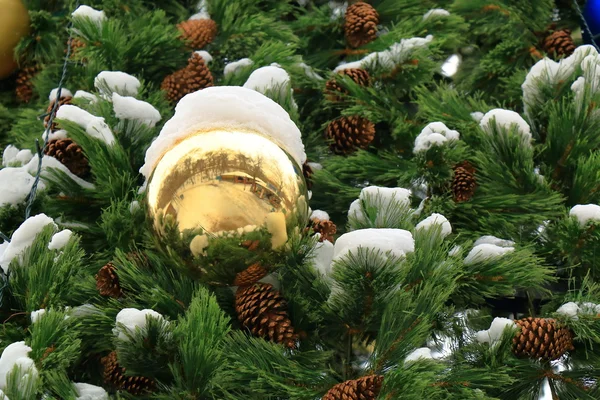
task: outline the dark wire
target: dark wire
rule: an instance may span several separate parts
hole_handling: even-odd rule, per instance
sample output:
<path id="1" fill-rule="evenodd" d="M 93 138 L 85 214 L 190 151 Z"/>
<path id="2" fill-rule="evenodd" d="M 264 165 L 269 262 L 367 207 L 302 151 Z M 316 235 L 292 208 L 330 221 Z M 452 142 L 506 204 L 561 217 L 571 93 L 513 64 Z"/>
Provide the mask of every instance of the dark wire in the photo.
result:
<path id="1" fill-rule="evenodd" d="M 589 36 L 593 46 L 600 52 L 600 49 L 597 44 L 595 40 L 595 36 L 593 35 L 589 26 L 578 3 L 578 0 L 573 0 L 573 5 L 574 3 L 577 12 L 583 24 L 583 26 L 586 32 Z"/>

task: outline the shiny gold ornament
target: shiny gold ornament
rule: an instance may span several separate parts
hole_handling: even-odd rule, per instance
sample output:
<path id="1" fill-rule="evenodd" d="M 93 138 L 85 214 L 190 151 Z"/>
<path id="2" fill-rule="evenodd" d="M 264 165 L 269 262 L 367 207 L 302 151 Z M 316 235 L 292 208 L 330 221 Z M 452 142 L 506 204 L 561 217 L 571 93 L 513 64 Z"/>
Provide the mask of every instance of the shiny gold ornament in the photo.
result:
<path id="1" fill-rule="evenodd" d="M 21 0 L 0 0 L 0 79 L 6 78 L 14 71 L 17 66 L 13 53 L 15 47 L 22 38 L 29 33 L 29 15 L 27 10 Z"/>
<path id="2" fill-rule="evenodd" d="M 307 192 L 302 170 L 288 154 L 272 141 L 256 132 L 223 128 L 198 132 L 183 139 L 166 151 L 155 167 L 148 183 L 147 200 L 150 217 L 159 236 L 167 234 L 168 227 L 176 226 L 182 238 L 190 238 L 190 244 L 195 255 L 201 254 L 205 246 L 198 246 L 198 235 L 216 236 L 247 233 L 262 229 L 270 234 L 272 249 L 284 246 L 290 232 L 307 221 Z"/>

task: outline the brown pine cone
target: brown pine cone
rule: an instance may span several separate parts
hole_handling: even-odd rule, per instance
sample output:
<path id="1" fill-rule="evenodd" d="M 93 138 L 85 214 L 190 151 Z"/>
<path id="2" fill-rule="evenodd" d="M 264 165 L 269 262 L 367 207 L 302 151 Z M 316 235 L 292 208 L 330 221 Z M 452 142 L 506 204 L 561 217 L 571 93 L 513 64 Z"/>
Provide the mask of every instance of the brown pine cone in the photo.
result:
<path id="1" fill-rule="evenodd" d="M 20 70 L 17 76 L 16 81 L 16 95 L 18 100 L 23 103 L 29 103 L 33 96 L 33 84 L 32 80 L 39 71 L 39 68 L 36 66 L 29 66 L 31 67 L 26 67 Z"/>
<path id="2" fill-rule="evenodd" d="M 55 158 L 69 169 L 74 174 L 84 179 L 89 174 L 90 170 L 89 164 L 87 159 L 83 152 L 82 148 L 71 139 L 67 138 L 63 139 L 58 139 L 50 140 L 47 145 L 44 152 L 47 155 Z"/>
<path id="3" fill-rule="evenodd" d="M 217 34 L 217 23 L 211 19 L 199 19 L 197 20 L 187 20 L 177 25 L 177 27 L 181 32 L 184 39 L 189 42 L 189 43 L 194 50 L 200 50 L 213 41 Z"/>
<path id="4" fill-rule="evenodd" d="M 323 396 L 322 400 L 375 400 L 379 394 L 384 378 L 380 375 L 370 375 L 358 379 L 345 381 L 334 386 Z"/>
<path id="5" fill-rule="evenodd" d="M 254 284 L 267 275 L 268 271 L 258 263 L 255 263 L 243 271 L 237 274 L 233 284 L 236 286 L 246 286 Z"/>
<path id="6" fill-rule="evenodd" d="M 186 67 L 177 71 L 172 74 L 167 76 L 162 82 L 161 89 L 167 92 L 167 96 L 170 101 L 174 103 L 178 102 L 181 98 L 188 94 L 213 85 L 213 78 L 209 69 L 200 55 L 194 53 L 190 58 Z"/>
<path id="7" fill-rule="evenodd" d="M 312 229 L 313 229 L 315 233 L 319 233 L 320 237 L 319 241 L 322 242 L 325 240 L 327 240 L 332 243 L 334 242 L 334 235 L 336 234 L 337 228 L 333 222 L 329 220 L 321 220 L 316 218 L 311 220 L 312 225 Z"/>
<path id="8" fill-rule="evenodd" d="M 375 125 L 367 119 L 359 116 L 353 116 L 349 117 L 341 117 L 331 122 L 326 129 L 326 137 L 333 141 L 330 145 L 331 150 L 338 154 L 347 154 L 352 152 L 359 148 L 366 149 L 374 139 L 375 135 Z"/>
<path id="9" fill-rule="evenodd" d="M 304 163 L 302 167 L 303 173 L 303 175 L 305 179 L 307 189 L 310 190 L 312 189 L 312 179 L 313 171 L 312 167 L 308 164 L 308 161 L 304 162 Z"/>
<path id="10" fill-rule="evenodd" d="M 116 298 L 122 297 L 123 293 L 120 285 L 118 276 L 116 272 L 116 267 L 112 263 L 108 263 L 99 270 L 95 277 L 96 281 L 96 285 L 97 289 L 102 296 L 106 296 Z"/>
<path id="11" fill-rule="evenodd" d="M 69 39 L 70 45 L 71 47 L 70 58 L 75 59 L 77 59 L 81 50 L 86 47 L 86 46 L 85 42 L 78 38 L 74 37 Z M 82 62 L 86 62 L 88 60 L 82 59 L 81 60 Z M 67 52 L 67 48 L 65 48 L 65 55 Z"/>
<path id="12" fill-rule="evenodd" d="M 513 339 L 513 353 L 519 357 L 526 357 L 534 359 L 541 359 L 547 361 L 558 359 L 566 352 L 574 349 L 572 332 L 567 328 L 560 326 L 556 320 L 549 318 L 537 318 L 530 317 L 515 321 L 520 330 Z"/>
<path id="13" fill-rule="evenodd" d="M 146 377 L 134 376 L 125 376 L 126 369 L 120 366 L 118 363 L 117 353 L 114 351 L 101 359 L 101 362 L 104 368 L 104 382 L 118 390 L 124 390 L 134 395 L 139 395 L 145 393 L 155 391 L 155 385 L 154 381 Z"/>
<path id="14" fill-rule="evenodd" d="M 452 183 L 452 189 L 453 197 L 456 202 L 465 202 L 470 200 L 474 195 L 476 188 L 475 168 L 469 162 L 464 162 L 454 167 L 454 177 Z"/>
<path id="15" fill-rule="evenodd" d="M 544 51 L 549 55 L 555 59 L 558 59 L 570 56 L 576 48 L 574 41 L 571 35 L 571 32 L 568 28 L 563 30 L 558 30 L 546 36 L 543 42 L 542 46 Z"/>
<path id="16" fill-rule="evenodd" d="M 44 127 L 47 128 L 50 119 L 50 115 L 53 109 L 56 99 L 52 100 L 47 108 L 46 115 L 44 119 Z M 72 104 L 72 96 L 61 96 L 56 111 L 63 105 L 68 104 Z M 51 133 L 59 129 L 56 122 L 53 122 L 52 126 L 50 129 Z"/>
<path id="17" fill-rule="evenodd" d="M 357 84 L 364 87 L 370 86 L 370 75 L 366 70 L 358 68 L 351 68 L 347 69 L 339 70 L 338 75 L 344 75 L 349 77 Z M 338 81 L 337 81 L 335 76 L 326 82 L 326 92 L 327 98 L 331 101 L 340 101 L 341 99 L 337 94 L 339 93 L 348 94 L 348 90 L 342 87 Z"/>
<path id="18" fill-rule="evenodd" d="M 377 26 L 379 22 L 379 16 L 376 10 L 370 5 L 364 2 L 357 2 L 348 7 L 345 16 L 345 23 L 344 27 L 346 40 L 350 46 L 355 48 L 372 42 L 377 36 Z"/>
<path id="19" fill-rule="evenodd" d="M 272 284 L 260 283 L 255 283 L 253 285 L 239 288 L 236 294 L 235 306 L 239 321 L 247 329 L 255 336 L 281 344 L 289 348 L 295 348 L 298 337 L 288 316 L 287 305 L 279 291 L 273 289 Z"/>

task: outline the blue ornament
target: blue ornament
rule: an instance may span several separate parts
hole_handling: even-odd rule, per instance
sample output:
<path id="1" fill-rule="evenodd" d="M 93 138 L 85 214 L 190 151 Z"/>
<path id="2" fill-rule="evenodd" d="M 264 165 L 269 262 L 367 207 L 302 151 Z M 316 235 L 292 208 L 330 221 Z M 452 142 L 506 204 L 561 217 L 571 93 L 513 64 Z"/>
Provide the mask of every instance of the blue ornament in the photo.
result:
<path id="1" fill-rule="evenodd" d="M 588 0 L 583 10 L 583 16 L 589 28 L 590 32 L 586 31 L 585 26 L 582 26 L 582 30 L 584 41 L 589 44 L 591 44 L 591 39 L 594 38 L 598 44 L 599 39 L 598 36 L 600 33 L 600 0 Z"/>

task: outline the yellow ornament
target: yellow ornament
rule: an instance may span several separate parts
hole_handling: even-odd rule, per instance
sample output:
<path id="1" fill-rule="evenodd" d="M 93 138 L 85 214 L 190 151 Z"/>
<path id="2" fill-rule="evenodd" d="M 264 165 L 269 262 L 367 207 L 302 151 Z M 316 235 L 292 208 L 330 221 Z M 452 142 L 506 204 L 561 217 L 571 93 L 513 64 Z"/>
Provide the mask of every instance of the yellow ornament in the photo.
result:
<path id="1" fill-rule="evenodd" d="M 13 53 L 15 47 L 21 39 L 29 33 L 29 15 L 27 10 L 21 0 L 0 0 L 0 79 L 6 78 L 14 71 L 17 66 Z"/>
<path id="2" fill-rule="evenodd" d="M 287 240 L 286 229 L 296 226 L 298 219 L 303 220 L 307 214 L 306 191 L 302 170 L 289 155 L 271 140 L 253 131 L 224 128 L 198 132 L 185 138 L 166 151 L 156 165 L 149 181 L 147 191 L 147 200 L 150 216 L 158 233 L 164 232 L 164 223 L 175 222 L 181 234 L 222 236 L 250 232 L 263 227 L 272 235 L 272 248 L 280 248 Z"/>

